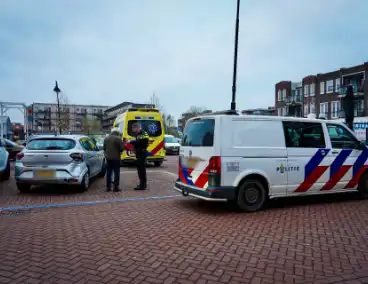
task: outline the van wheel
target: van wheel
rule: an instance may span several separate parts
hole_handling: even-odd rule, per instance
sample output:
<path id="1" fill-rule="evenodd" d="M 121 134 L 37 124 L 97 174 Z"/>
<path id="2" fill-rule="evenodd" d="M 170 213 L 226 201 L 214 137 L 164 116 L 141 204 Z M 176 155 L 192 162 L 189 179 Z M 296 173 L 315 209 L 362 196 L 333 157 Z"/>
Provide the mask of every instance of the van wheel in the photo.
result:
<path id="1" fill-rule="evenodd" d="M 29 184 L 16 183 L 17 188 L 19 192 L 24 193 L 29 193 L 31 189 L 31 185 Z"/>
<path id="2" fill-rule="evenodd" d="M 154 164 L 154 166 L 158 167 L 162 165 L 163 162 L 161 161 L 155 161 Z"/>
<path id="3" fill-rule="evenodd" d="M 359 193 L 361 198 L 364 199 L 368 199 L 368 172 L 366 172 L 360 179 L 359 181 L 358 188 Z"/>
<path id="4" fill-rule="evenodd" d="M 267 194 L 266 190 L 262 184 L 257 180 L 245 180 L 239 187 L 237 198 L 237 204 L 242 211 L 249 212 L 254 212 L 262 209 L 265 203 L 267 198 Z"/>

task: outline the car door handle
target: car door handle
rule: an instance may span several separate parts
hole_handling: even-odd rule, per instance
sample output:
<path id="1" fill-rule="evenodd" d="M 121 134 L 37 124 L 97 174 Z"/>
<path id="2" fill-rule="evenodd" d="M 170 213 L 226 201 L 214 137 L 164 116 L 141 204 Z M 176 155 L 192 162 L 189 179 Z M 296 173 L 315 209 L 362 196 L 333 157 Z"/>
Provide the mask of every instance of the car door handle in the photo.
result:
<path id="1" fill-rule="evenodd" d="M 339 154 L 339 151 L 338 150 L 334 150 L 333 149 L 332 154 Z"/>

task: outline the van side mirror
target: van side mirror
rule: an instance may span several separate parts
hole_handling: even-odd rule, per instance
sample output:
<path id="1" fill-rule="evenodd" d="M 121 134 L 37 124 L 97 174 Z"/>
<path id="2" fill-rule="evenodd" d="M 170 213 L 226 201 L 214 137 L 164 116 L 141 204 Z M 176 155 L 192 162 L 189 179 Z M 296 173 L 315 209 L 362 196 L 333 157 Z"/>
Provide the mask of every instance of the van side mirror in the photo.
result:
<path id="1" fill-rule="evenodd" d="M 366 149 L 367 146 L 366 141 L 363 140 L 359 142 L 358 147 L 361 151 L 362 150 Z"/>

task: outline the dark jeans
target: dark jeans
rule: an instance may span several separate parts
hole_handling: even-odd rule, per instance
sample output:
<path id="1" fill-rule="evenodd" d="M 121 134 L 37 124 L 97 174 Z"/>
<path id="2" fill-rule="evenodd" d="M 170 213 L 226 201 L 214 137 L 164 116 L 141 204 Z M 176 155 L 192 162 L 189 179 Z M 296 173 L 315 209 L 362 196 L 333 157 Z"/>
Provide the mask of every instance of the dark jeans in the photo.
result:
<path id="1" fill-rule="evenodd" d="M 114 184 L 116 187 L 119 186 L 120 176 L 120 160 L 107 160 L 106 179 L 106 184 L 108 188 L 109 188 L 112 182 L 112 173 L 114 173 Z"/>
<path id="2" fill-rule="evenodd" d="M 146 156 L 141 155 L 143 156 L 138 155 L 137 158 L 137 171 L 140 182 L 140 185 L 146 185 L 147 181 L 146 170 L 145 164 L 146 158 Z"/>

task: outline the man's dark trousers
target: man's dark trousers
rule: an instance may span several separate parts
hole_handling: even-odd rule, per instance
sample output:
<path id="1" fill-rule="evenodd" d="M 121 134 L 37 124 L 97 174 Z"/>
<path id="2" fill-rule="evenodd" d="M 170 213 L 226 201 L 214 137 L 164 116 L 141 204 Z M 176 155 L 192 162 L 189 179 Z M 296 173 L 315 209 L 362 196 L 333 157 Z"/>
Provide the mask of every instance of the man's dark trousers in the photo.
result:
<path id="1" fill-rule="evenodd" d="M 114 185 L 116 189 L 119 185 L 120 177 L 120 160 L 107 160 L 106 182 L 107 189 L 108 188 L 110 188 L 112 180 L 112 173 L 114 173 Z"/>
<path id="2" fill-rule="evenodd" d="M 146 156 L 142 154 L 141 155 L 137 155 L 137 169 L 138 175 L 140 182 L 140 186 L 145 188 L 147 184 L 146 168 L 145 166 Z"/>

